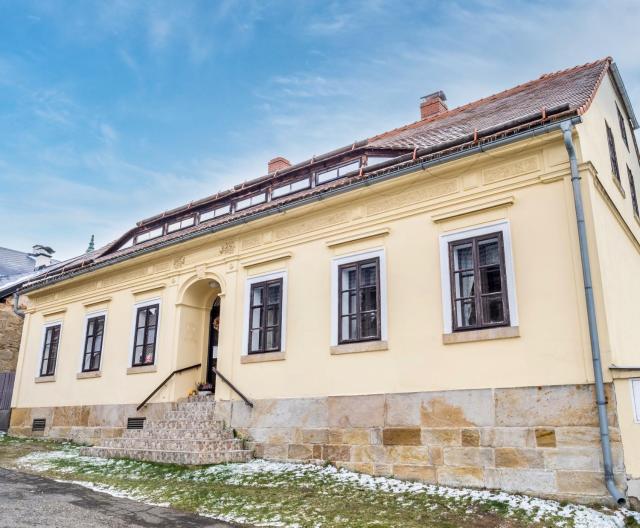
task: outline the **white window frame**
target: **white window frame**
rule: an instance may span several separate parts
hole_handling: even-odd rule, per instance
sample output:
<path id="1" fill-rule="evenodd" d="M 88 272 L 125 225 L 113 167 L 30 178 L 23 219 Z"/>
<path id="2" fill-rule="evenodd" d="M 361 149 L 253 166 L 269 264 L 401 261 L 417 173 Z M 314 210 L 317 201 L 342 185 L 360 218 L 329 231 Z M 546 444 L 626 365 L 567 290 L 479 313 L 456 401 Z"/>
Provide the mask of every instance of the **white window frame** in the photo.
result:
<path id="1" fill-rule="evenodd" d="M 238 211 L 246 209 L 255 205 L 266 203 L 268 199 L 266 191 L 249 196 L 240 199 L 235 202 L 235 210 Z"/>
<path id="2" fill-rule="evenodd" d="M 163 226 L 158 226 L 151 229 L 146 230 L 136 235 L 134 243 L 137 244 L 145 242 L 160 237 L 164 234 L 164 230 Z M 143 236 L 148 235 L 148 237 L 140 241 L 140 237 L 145 237 Z"/>
<path id="3" fill-rule="evenodd" d="M 195 225 L 195 214 L 190 216 L 184 217 L 174 221 L 167 224 L 167 233 L 172 233 Z"/>
<path id="4" fill-rule="evenodd" d="M 138 302 L 133 305 L 133 311 L 131 325 L 128 366 L 130 368 L 141 368 L 151 366 L 156 366 L 159 353 L 159 345 L 160 339 L 162 303 L 161 298 L 156 298 Z M 154 354 L 154 362 L 150 365 L 139 365 L 134 367 L 133 363 L 134 357 L 134 348 L 136 327 L 137 313 L 138 309 L 147 306 L 153 305 L 158 303 L 158 309 L 157 326 L 155 347 Z"/>
<path id="5" fill-rule="evenodd" d="M 245 282 L 244 302 L 243 311 L 243 330 L 242 347 L 241 356 L 248 356 L 248 340 L 250 317 L 250 304 L 251 286 L 256 283 L 272 280 L 282 279 L 282 296 L 280 350 L 277 352 L 265 352 L 265 354 L 284 353 L 286 349 L 287 306 L 287 294 L 288 290 L 287 285 L 287 270 L 281 270 L 259 275 L 248 277 Z"/>
<path id="6" fill-rule="evenodd" d="M 303 190 L 309 189 L 311 186 L 311 182 L 309 177 L 308 177 L 295 180 L 287 183 L 273 188 L 271 192 L 272 199 L 278 198 Z"/>
<path id="7" fill-rule="evenodd" d="M 388 312 L 386 260 L 386 253 L 384 247 L 367 250 L 337 257 L 332 260 L 331 267 L 331 346 L 338 346 L 338 331 L 339 297 L 338 293 L 339 271 L 339 267 L 343 265 L 370 259 L 379 258 L 380 315 L 381 319 L 380 324 L 380 341 L 387 341 L 388 337 Z M 376 340 L 369 341 L 375 343 Z"/>
<path id="8" fill-rule="evenodd" d="M 45 377 L 55 377 L 58 368 L 62 341 L 63 329 L 63 319 L 59 319 L 54 321 L 50 321 L 43 324 L 42 331 L 40 347 L 38 354 L 38 361 L 36 367 L 36 378 L 42 377 L 40 374 L 41 370 L 44 350 L 44 345 L 46 336 L 46 332 L 47 328 L 60 325 L 60 332 L 57 352 L 56 353 L 56 365 L 53 374 Z"/>
<path id="9" fill-rule="evenodd" d="M 107 310 L 99 310 L 97 311 L 89 312 L 85 314 L 80 346 L 80 358 L 79 362 L 78 373 L 83 373 L 84 351 L 86 340 L 86 336 L 88 324 L 88 320 L 95 317 L 103 316 L 105 317 L 104 324 L 102 344 L 99 366 L 97 372 L 101 372 L 105 348 L 108 317 Z"/>
<path id="10" fill-rule="evenodd" d="M 199 213 L 199 218 L 198 223 L 203 222 L 217 218 L 231 213 L 231 203 L 203 211 Z M 204 216 L 209 214 L 212 216 L 203 218 Z"/>
<path id="11" fill-rule="evenodd" d="M 440 239 L 440 252 L 441 282 L 443 317 L 443 330 L 445 334 L 453 334 L 451 287 L 449 260 L 449 242 L 500 232 L 503 238 L 503 243 L 508 306 L 509 311 L 510 327 L 519 327 L 514 267 L 509 220 L 500 221 L 471 228 L 465 228 L 441 234 Z"/>
<path id="12" fill-rule="evenodd" d="M 629 379 L 630 385 L 630 389 L 632 401 L 632 407 L 634 414 L 634 419 L 635 423 L 640 424 L 640 378 Z"/>

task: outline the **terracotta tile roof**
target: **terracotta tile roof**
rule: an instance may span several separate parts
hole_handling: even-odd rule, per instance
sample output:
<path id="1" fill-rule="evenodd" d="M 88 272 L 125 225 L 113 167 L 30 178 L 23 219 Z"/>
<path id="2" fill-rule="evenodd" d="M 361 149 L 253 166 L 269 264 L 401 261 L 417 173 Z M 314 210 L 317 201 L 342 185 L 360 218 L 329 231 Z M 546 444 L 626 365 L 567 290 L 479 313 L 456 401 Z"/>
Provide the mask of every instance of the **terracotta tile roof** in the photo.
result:
<path id="1" fill-rule="evenodd" d="M 122 249 L 117 249 L 139 228 L 134 228 L 115 241 L 93 252 L 63 263 L 26 286 L 31 290 L 41 284 L 64 280 L 71 273 L 76 274 L 124 260 L 142 252 L 171 245 L 198 235 L 224 229 L 228 226 L 244 219 L 249 220 L 262 213 L 321 195 L 335 189 L 353 184 L 382 172 L 417 163 L 431 156 L 453 149 L 461 149 L 479 142 L 490 142 L 498 135 L 542 125 L 552 120 L 580 114 L 587 110 L 602 79 L 612 63 L 612 59 L 608 57 L 599 61 L 544 75 L 537 79 L 426 119 L 387 132 L 297 164 L 284 171 L 260 177 L 202 200 L 166 212 L 138 223 L 148 227 L 205 206 L 209 208 L 221 200 L 225 202 L 264 189 L 304 171 L 309 172 L 318 162 L 326 163 L 351 154 L 354 158 L 368 152 L 394 150 L 397 157 L 392 161 L 382 165 L 353 172 L 333 181 L 214 219 Z"/>
<path id="2" fill-rule="evenodd" d="M 376 136 L 369 140 L 369 145 L 381 147 L 427 148 L 471 134 L 476 130 L 481 131 L 539 112 L 545 107 L 547 111 L 568 105 L 568 110 L 575 110 L 581 113 L 587 109 L 594 92 L 611 62 L 611 58 L 606 58 L 598 61 L 553 73 L 543 75 L 537 79 L 435 116 Z"/>

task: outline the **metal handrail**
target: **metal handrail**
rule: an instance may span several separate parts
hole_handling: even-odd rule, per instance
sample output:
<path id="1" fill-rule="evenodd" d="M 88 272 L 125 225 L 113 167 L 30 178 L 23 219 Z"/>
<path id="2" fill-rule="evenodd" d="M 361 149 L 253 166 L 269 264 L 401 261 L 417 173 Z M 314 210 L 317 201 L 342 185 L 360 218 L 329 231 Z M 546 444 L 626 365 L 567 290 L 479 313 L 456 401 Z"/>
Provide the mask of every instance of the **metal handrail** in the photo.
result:
<path id="1" fill-rule="evenodd" d="M 174 375 L 182 372 L 200 367 L 202 363 L 198 363 L 187 367 L 180 368 L 175 370 L 164 379 L 145 399 L 141 404 L 137 406 L 136 410 L 138 411 L 147 404 L 148 401 L 169 381 Z"/>
<path id="2" fill-rule="evenodd" d="M 245 404 L 252 408 L 254 407 L 254 404 L 227 379 L 223 374 L 218 371 L 215 367 L 211 366 L 211 370 L 237 394 L 241 397 Z"/>

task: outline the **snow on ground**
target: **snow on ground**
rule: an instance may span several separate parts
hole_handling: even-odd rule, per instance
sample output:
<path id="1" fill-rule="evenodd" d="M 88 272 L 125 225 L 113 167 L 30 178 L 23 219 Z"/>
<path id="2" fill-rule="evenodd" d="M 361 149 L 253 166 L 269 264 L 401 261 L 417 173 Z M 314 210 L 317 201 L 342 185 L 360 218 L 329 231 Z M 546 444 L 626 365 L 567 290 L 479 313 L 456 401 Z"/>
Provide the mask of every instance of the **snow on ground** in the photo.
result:
<path id="1" fill-rule="evenodd" d="M 283 480 L 304 483 L 311 478 L 322 481 L 324 486 L 349 486 L 385 494 L 402 494 L 435 496 L 462 503 L 498 502 L 504 504 L 513 512 L 522 511 L 532 516 L 535 521 L 558 518 L 557 526 L 572 525 L 577 528 L 624 528 L 631 518 L 640 524 L 640 513 L 624 509 L 612 510 L 605 508 L 601 511 L 579 505 L 569 504 L 563 505 L 555 501 L 494 491 L 447 487 L 421 483 L 403 481 L 393 478 L 369 476 L 330 466 L 319 466 L 308 464 L 285 463 L 254 460 L 244 464 L 224 464 L 166 474 L 164 478 L 168 481 L 206 481 L 212 479 L 221 480 L 230 485 L 278 486 Z M 36 471 L 43 472 L 53 468 L 62 473 L 78 472 L 78 464 L 88 464 L 87 478 L 96 469 L 106 466 L 123 474 L 130 480 L 137 480 L 141 478 L 139 470 L 146 463 L 127 460 L 102 459 L 80 456 L 76 450 L 68 450 L 35 452 L 22 457 L 18 461 L 19 465 Z M 133 490 L 122 490 L 103 484 L 73 479 L 73 482 L 96 491 L 160 506 L 168 506 L 169 503 L 150 503 L 149 498 Z M 215 515 L 223 520 L 240 523 L 250 521 L 241 515 Z M 276 516 L 263 526 L 279 526 L 292 528 L 297 525 L 283 523 Z M 67 460 L 75 463 L 67 468 L 59 463 Z M 204 508 L 198 513 L 209 516 L 209 512 Z"/>

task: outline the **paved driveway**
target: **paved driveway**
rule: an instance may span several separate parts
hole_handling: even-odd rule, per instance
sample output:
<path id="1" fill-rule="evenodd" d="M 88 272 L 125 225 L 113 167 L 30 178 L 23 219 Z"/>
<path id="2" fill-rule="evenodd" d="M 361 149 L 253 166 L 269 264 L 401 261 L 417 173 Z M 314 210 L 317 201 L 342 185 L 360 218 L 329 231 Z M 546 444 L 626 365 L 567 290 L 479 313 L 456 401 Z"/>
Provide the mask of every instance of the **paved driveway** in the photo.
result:
<path id="1" fill-rule="evenodd" d="M 178 512 L 167 508 L 149 506 L 126 499 L 113 497 L 107 494 L 95 492 L 81 486 L 67 483 L 62 483 L 41 477 L 12 471 L 0 468 L 0 528 L 34 527 L 43 526 L 54 528 L 143 528 L 155 527 L 216 528 L 229 528 L 235 525 Z"/>

